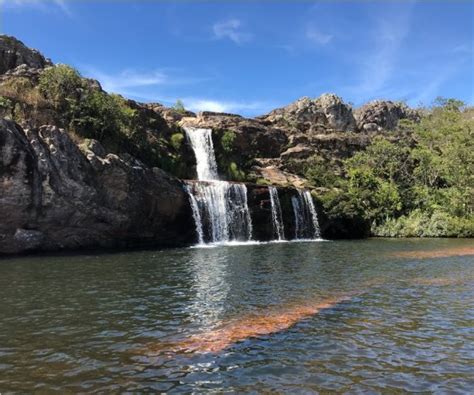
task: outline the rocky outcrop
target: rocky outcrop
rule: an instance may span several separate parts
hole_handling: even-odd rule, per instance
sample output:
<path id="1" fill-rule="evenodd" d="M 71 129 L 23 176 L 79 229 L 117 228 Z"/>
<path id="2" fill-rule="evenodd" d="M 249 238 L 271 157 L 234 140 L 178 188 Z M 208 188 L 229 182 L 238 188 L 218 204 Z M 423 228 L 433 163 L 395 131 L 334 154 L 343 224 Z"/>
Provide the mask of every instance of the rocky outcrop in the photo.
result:
<path id="1" fill-rule="evenodd" d="M 251 184 L 247 184 L 248 196 L 248 203 L 253 223 L 253 236 L 256 240 L 267 241 L 276 239 L 273 227 L 270 194 L 267 186 L 263 186 Z M 320 228 L 321 236 L 326 239 L 342 239 L 363 238 L 369 235 L 370 227 L 368 223 L 358 218 L 331 218 L 326 215 L 323 209 L 321 202 L 313 197 L 318 217 L 318 221 Z M 278 194 L 281 207 L 285 239 L 290 240 L 294 239 L 296 227 L 294 212 L 292 202 L 292 197 L 296 196 L 297 190 L 292 187 L 278 187 Z"/>
<path id="2" fill-rule="evenodd" d="M 396 128 L 400 120 L 407 119 L 415 121 L 419 120 L 420 116 L 416 110 L 411 109 L 403 103 L 388 101 L 377 100 L 364 105 L 355 111 L 355 115 L 358 131 L 372 133 L 393 130 Z"/>
<path id="3" fill-rule="evenodd" d="M 45 58 L 41 53 L 33 49 L 28 48 L 20 41 L 14 37 L 4 35 L 0 35 L 0 74 L 3 74 L 8 71 L 12 70 L 21 65 L 25 65 L 29 68 L 40 69 L 52 64 L 50 60 Z"/>
<path id="4" fill-rule="evenodd" d="M 307 133 L 320 133 L 327 130 L 332 131 L 355 131 L 355 121 L 352 113 L 352 109 L 337 96 L 333 94 L 325 94 L 316 99 L 312 99 L 304 97 L 285 107 L 273 110 L 268 114 L 257 118 L 266 124 L 277 125 L 289 130 Z"/>
<path id="5" fill-rule="evenodd" d="M 262 156 L 266 157 L 279 156 L 281 150 L 286 141 L 286 137 L 281 130 L 274 130 L 263 125 L 255 120 L 241 117 L 240 115 L 223 113 L 200 112 L 197 117 L 191 118 L 187 117 L 182 119 L 180 124 L 184 126 L 211 128 L 215 134 L 221 134 L 226 131 L 233 131 L 236 135 L 234 142 L 235 146 L 242 154 L 255 157 Z"/>
<path id="6" fill-rule="evenodd" d="M 159 103 L 147 103 L 143 105 L 143 106 L 157 113 L 166 120 L 169 124 L 174 124 L 179 122 L 182 118 L 187 117 L 196 117 L 196 114 L 190 111 L 184 110 L 178 110 L 174 108 L 167 107 Z"/>
<path id="7" fill-rule="evenodd" d="M 157 246 L 183 245 L 193 242 L 195 237 L 190 206 L 181 182 L 156 168 L 150 169 L 129 155 L 121 157 L 107 153 L 97 141 L 86 141 L 80 149 L 64 130 L 51 126 L 45 126 L 35 130 L 23 130 L 13 122 L 0 120 L 0 253 L 9 253 L 102 247 Z"/>
<path id="8" fill-rule="evenodd" d="M 235 133 L 235 138 L 233 142 L 233 147 L 239 154 L 239 155 L 248 159 L 261 157 L 270 158 L 278 157 L 287 143 L 288 139 L 284 131 L 278 128 L 270 127 L 263 124 L 255 119 L 244 118 L 238 115 L 223 113 L 201 112 L 195 117 L 186 117 L 181 119 L 180 126 L 186 126 L 206 128 L 211 128 L 216 136 L 220 137 L 224 133 L 229 131 Z"/>

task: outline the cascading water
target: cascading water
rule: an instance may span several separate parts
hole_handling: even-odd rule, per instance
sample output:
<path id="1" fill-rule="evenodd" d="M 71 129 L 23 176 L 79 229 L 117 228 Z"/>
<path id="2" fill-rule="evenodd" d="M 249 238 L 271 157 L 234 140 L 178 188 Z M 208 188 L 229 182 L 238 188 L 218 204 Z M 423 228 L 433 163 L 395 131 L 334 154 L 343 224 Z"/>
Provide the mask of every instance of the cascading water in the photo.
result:
<path id="1" fill-rule="evenodd" d="M 190 199 L 193 216 L 194 221 L 196 226 L 196 232 L 198 236 L 198 241 L 199 245 L 204 243 L 202 221 L 199 209 L 199 207 L 198 203 L 191 190 L 189 185 L 185 185 L 185 188 L 187 192 Z"/>
<path id="2" fill-rule="evenodd" d="M 193 149 L 196 159 L 196 168 L 198 180 L 218 180 L 217 166 L 212 139 L 212 130 L 203 128 L 194 128 L 184 127 L 184 129 Z"/>
<path id="3" fill-rule="evenodd" d="M 268 188 L 269 192 L 271 204 L 272 216 L 272 223 L 273 227 L 274 235 L 278 240 L 284 240 L 284 229 L 282 213 L 277 188 L 271 186 Z"/>
<path id="4" fill-rule="evenodd" d="M 295 239 L 316 239 L 320 238 L 320 231 L 317 217 L 317 213 L 310 192 L 306 190 L 301 192 L 299 189 L 297 195 L 291 197 L 295 221 Z"/>
<path id="5" fill-rule="evenodd" d="M 217 168 L 212 140 L 211 129 L 195 128 L 184 128 L 196 157 L 198 181 L 188 183 L 187 187 L 197 231 L 199 243 L 203 244 L 205 240 L 211 242 L 246 241 L 252 239 L 252 225 L 247 200 L 247 189 L 245 184 L 236 184 L 218 180 Z"/>

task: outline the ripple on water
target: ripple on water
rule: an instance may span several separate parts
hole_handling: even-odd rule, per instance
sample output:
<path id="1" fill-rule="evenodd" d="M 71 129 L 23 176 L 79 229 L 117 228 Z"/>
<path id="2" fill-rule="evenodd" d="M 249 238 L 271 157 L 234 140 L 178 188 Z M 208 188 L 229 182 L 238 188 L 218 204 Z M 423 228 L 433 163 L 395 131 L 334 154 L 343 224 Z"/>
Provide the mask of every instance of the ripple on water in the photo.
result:
<path id="1" fill-rule="evenodd" d="M 473 324 L 474 320 L 474 261 L 468 252 L 469 240 L 369 240 L 323 243 L 283 243 L 108 254 L 98 256 L 30 257 L 0 261 L 0 352 L 0 391 L 31 392 L 311 392 L 449 392 L 468 393 L 474 386 L 471 370 L 474 360 Z"/>

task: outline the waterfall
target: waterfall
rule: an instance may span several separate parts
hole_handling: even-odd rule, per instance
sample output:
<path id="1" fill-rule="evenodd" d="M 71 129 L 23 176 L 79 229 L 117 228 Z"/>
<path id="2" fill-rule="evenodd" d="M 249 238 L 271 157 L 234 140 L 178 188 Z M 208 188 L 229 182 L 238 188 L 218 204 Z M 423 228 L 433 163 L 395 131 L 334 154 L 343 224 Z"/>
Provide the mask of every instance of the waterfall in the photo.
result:
<path id="1" fill-rule="evenodd" d="M 196 230 L 201 244 L 206 240 L 215 243 L 219 242 L 238 241 L 247 241 L 252 239 L 252 226 L 250 214 L 247 201 L 247 187 L 243 184 L 235 184 L 223 181 L 203 182 L 198 182 L 188 181 L 187 188 L 193 211 L 193 215 L 196 225 Z"/>
<path id="2" fill-rule="evenodd" d="M 315 239 L 320 238 L 320 233 L 316 210 L 310 192 L 306 190 L 302 191 L 298 190 L 296 195 L 291 198 L 295 220 L 295 239 Z"/>
<path id="3" fill-rule="evenodd" d="M 195 154 L 198 181 L 187 183 L 187 190 L 193 212 L 199 243 L 203 244 L 205 240 L 210 242 L 247 241 L 252 239 L 252 225 L 247 200 L 247 187 L 243 184 L 230 183 L 218 179 L 216 160 L 212 140 L 211 129 L 185 127 L 184 129 Z"/>
<path id="4" fill-rule="evenodd" d="M 277 240 L 284 240 L 284 229 L 282 213 L 278 193 L 277 187 L 269 186 L 269 192 L 271 204 L 272 216 L 272 222 L 274 234 Z"/>
<path id="5" fill-rule="evenodd" d="M 196 166 L 198 180 L 218 180 L 217 168 L 212 138 L 212 129 L 183 127 L 194 151 L 197 167 Z"/>
<path id="6" fill-rule="evenodd" d="M 189 185 L 185 185 L 185 189 L 189 197 L 191 205 L 193 217 L 195 224 L 196 228 L 196 232 L 198 236 L 198 241 L 199 245 L 204 243 L 202 221 L 197 200 L 196 199 L 192 193 Z"/>

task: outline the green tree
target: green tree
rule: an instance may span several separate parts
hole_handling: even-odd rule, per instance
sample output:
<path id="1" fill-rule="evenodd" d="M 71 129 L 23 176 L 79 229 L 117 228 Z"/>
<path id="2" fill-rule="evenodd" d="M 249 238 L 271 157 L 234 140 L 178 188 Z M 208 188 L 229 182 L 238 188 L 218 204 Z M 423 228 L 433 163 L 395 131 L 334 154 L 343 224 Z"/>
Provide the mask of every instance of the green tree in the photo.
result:
<path id="1" fill-rule="evenodd" d="M 175 104 L 173 108 L 177 111 L 180 112 L 186 112 L 186 110 L 183 102 L 181 101 L 183 100 L 178 99 Z"/>

